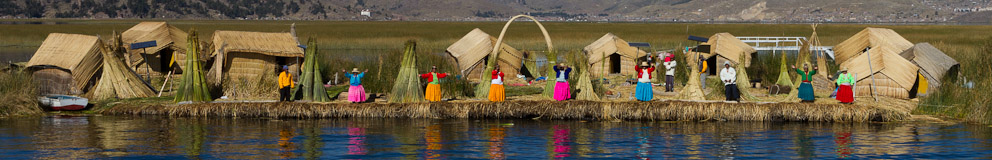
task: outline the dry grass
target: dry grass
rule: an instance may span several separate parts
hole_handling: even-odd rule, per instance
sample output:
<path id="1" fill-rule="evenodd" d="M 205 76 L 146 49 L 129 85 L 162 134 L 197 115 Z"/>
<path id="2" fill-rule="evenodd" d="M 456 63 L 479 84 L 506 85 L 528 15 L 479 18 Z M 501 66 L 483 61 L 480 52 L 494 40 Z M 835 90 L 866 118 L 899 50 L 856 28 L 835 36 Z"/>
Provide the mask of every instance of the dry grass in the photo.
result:
<path id="1" fill-rule="evenodd" d="M 38 102 L 36 97 L 37 93 L 37 88 L 30 75 L 21 73 L 9 72 L 0 72 L 0 102 L 5 103 L 0 106 L 0 117 L 35 114 L 42 113 L 42 110 L 37 106 Z"/>
<path id="2" fill-rule="evenodd" d="M 740 103 L 669 101 L 639 102 L 611 102 L 575 101 L 561 102 L 518 100 L 501 103 L 495 103 L 476 101 L 465 101 L 434 103 L 410 103 L 398 104 L 376 103 L 353 104 L 347 103 L 204 103 L 177 105 L 155 105 L 123 104 L 101 111 L 102 114 L 137 115 L 160 115 L 202 117 L 208 116 L 245 117 L 314 118 L 358 117 L 381 118 L 518 118 L 563 119 L 628 120 L 666 120 L 689 121 L 711 120 L 730 121 L 823 121 L 846 122 L 889 121 L 905 120 L 909 118 L 909 109 L 883 108 L 859 105 L 788 103 Z"/>

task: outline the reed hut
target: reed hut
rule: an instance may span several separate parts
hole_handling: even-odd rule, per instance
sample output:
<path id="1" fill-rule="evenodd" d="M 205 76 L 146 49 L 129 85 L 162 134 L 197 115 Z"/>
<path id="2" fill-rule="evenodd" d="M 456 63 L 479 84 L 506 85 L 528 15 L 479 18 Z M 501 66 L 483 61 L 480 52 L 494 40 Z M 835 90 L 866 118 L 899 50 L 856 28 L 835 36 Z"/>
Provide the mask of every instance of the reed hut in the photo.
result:
<path id="1" fill-rule="evenodd" d="M 235 81 L 243 78 L 258 78 L 264 76 L 276 76 L 282 65 L 288 65 L 293 76 L 298 76 L 298 71 L 304 55 L 303 49 L 299 45 L 294 36 L 290 33 L 249 32 L 247 31 L 216 31 L 213 35 L 213 50 L 210 57 L 214 57 L 214 62 L 207 76 L 215 82 L 221 82 L 224 78 L 223 76 Z"/>
<path id="2" fill-rule="evenodd" d="M 447 48 L 446 52 L 452 57 L 457 65 L 462 75 L 466 75 L 466 78 L 471 81 L 477 81 L 481 79 L 481 76 L 491 76 L 487 73 L 482 73 L 486 66 L 489 56 L 492 51 L 493 45 L 495 45 L 497 38 L 492 36 L 477 28 L 475 28 L 467 34 Z M 501 46 L 497 62 L 501 68 L 505 75 L 523 75 L 531 77 L 539 76 L 539 72 L 535 65 L 535 62 L 527 61 L 530 55 L 526 55 L 522 52 L 504 43 Z M 507 76 L 505 80 L 513 80 L 517 76 Z"/>
<path id="3" fill-rule="evenodd" d="M 696 47 L 692 52 L 698 52 L 705 57 L 708 66 L 718 66 L 726 61 L 731 62 L 734 66 L 742 64 L 746 67 L 749 67 L 752 55 L 758 51 L 742 41 L 741 41 L 731 34 L 726 32 L 714 34 L 705 42 Z M 709 67 L 707 71 L 711 75 L 716 75 L 719 67 Z M 739 63 L 742 56 L 744 61 Z"/>
<path id="4" fill-rule="evenodd" d="M 888 54 L 897 55 L 910 48 L 913 47 L 913 44 L 891 29 L 883 28 L 874 28 L 868 27 L 844 41 L 838 44 L 834 47 L 835 55 L 835 63 L 842 65 L 852 59 L 866 52 L 870 52 L 872 54 Z"/>
<path id="5" fill-rule="evenodd" d="M 846 67 L 856 80 L 856 92 L 857 96 L 867 96 L 876 95 L 897 98 L 910 98 L 910 92 L 917 81 L 919 68 L 915 64 L 895 53 L 873 53 L 867 54 L 862 54 L 847 60 L 848 61 L 841 65 L 842 68 Z"/>
<path id="6" fill-rule="evenodd" d="M 67 94 L 78 95 L 86 92 L 96 83 L 96 74 L 102 66 L 103 62 L 99 46 L 103 44 L 98 37 L 94 36 L 75 34 L 55 33 L 51 33 L 42 44 L 27 64 L 29 71 L 38 83 L 40 94 Z"/>
<path id="7" fill-rule="evenodd" d="M 144 81 L 132 70 L 126 65 L 122 59 L 117 56 L 120 53 L 124 53 L 124 51 L 112 49 L 109 45 L 101 45 L 101 52 L 103 56 L 102 74 L 100 79 L 92 92 L 92 99 L 97 100 L 101 100 L 117 98 L 128 98 L 147 97 L 154 96 L 157 91 L 149 84 Z"/>
<path id="8" fill-rule="evenodd" d="M 611 33 L 608 33 L 597 40 L 583 48 L 583 52 L 588 58 L 588 63 L 591 67 L 590 70 L 593 75 L 617 74 L 626 75 L 632 75 L 636 74 L 636 70 L 637 60 L 648 56 L 648 53 L 635 47 L 630 46 L 628 42 Z"/>
<path id="9" fill-rule="evenodd" d="M 121 37 L 124 44 L 129 47 L 133 43 L 152 41 L 156 41 L 157 46 L 141 49 L 134 49 L 128 48 L 127 53 L 124 59 L 131 68 L 140 75 L 163 75 L 174 70 L 178 73 L 181 73 L 185 58 L 187 33 L 179 29 L 164 22 L 142 22 L 121 33 Z M 172 62 L 177 63 L 170 66 Z"/>
<path id="10" fill-rule="evenodd" d="M 920 78 L 917 79 L 917 88 L 913 88 L 919 92 L 915 93 L 924 94 L 934 92 L 942 84 L 941 80 L 947 75 L 954 75 L 958 72 L 959 64 L 956 60 L 948 56 L 943 52 L 928 43 L 918 43 L 911 48 L 901 53 L 901 56 L 919 67 L 919 74 Z"/>

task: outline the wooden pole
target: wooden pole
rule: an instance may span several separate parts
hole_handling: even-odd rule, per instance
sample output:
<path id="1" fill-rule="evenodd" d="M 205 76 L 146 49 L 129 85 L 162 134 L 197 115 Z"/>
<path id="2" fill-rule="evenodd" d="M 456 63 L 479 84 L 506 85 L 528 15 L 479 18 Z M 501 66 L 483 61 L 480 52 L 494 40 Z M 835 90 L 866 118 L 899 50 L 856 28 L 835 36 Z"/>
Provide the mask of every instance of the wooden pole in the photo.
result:
<path id="1" fill-rule="evenodd" d="M 872 81 L 872 83 L 870 87 L 872 92 L 872 96 L 877 103 L 878 100 L 876 96 L 876 91 L 877 93 L 875 86 L 876 86 L 875 82 L 874 73 L 873 67 L 871 62 L 870 48 L 865 51 L 869 59 L 869 62 L 868 62 L 871 73 L 869 73 L 871 77 Z"/>
<path id="2" fill-rule="evenodd" d="M 157 97 L 161 97 L 162 93 L 163 91 L 164 93 L 164 88 L 166 84 L 168 84 L 169 81 L 173 72 L 174 71 L 170 71 L 167 75 L 165 80 L 160 88 L 159 92 L 157 96 Z"/>

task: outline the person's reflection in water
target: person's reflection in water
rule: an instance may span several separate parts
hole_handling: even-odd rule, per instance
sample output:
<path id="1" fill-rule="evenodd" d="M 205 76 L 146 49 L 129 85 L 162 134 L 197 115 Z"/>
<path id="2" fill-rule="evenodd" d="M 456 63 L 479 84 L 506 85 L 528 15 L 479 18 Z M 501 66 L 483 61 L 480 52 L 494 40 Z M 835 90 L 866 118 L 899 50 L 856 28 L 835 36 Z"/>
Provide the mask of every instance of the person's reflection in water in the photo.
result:
<path id="1" fill-rule="evenodd" d="M 365 142 L 365 130 L 366 129 L 357 127 L 349 126 L 348 129 L 348 133 L 349 137 L 348 146 L 347 145 L 348 150 L 347 154 L 352 155 L 366 155 L 367 153 Z"/>
<path id="2" fill-rule="evenodd" d="M 283 127 L 279 132 L 279 138 L 278 142 L 277 142 L 280 148 L 278 149 L 280 150 L 279 154 L 282 159 L 294 158 L 295 156 L 293 152 L 295 150 L 295 146 L 293 142 L 291 141 L 294 136 L 293 130 L 291 128 L 287 127 Z"/>
<path id="3" fill-rule="evenodd" d="M 848 132 L 838 132 L 833 136 L 836 137 L 834 141 L 837 147 L 836 149 L 836 153 L 838 156 L 838 158 L 849 158 L 852 153 L 851 146 L 851 137 L 852 133 Z"/>
<path id="4" fill-rule="evenodd" d="M 796 151 L 799 157 L 800 158 L 804 159 L 809 158 L 815 158 L 814 144 L 813 137 L 811 137 L 808 131 L 804 130 L 798 130 L 795 134 L 796 139 L 795 139 L 794 143 L 796 144 Z"/>
<path id="5" fill-rule="evenodd" d="M 637 156 L 635 156 L 639 159 L 649 159 L 650 154 L 650 150 L 649 150 L 651 146 L 648 137 L 652 136 L 648 133 L 648 130 L 644 128 L 640 128 L 636 137 L 637 139 L 638 147 L 637 152 Z"/>
<path id="6" fill-rule="evenodd" d="M 434 124 L 436 125 L 431 125 L 425 128 L 426 129 L 425 134 L 425 144 L 427 147 L 425 151 L 425 159 L 443 159 L 439 152 L 442 147 L 441 138 L 440 125 Z"/>
<path id="7" fill-rule="evenodd" d="M 505 136 L 506 136 L 505 132 L 505 128 L 498 126 L 492 126 L 488 131 L 489 137 L 490 135 L 489 148 L 487 153 L 491 159 L 506 159 L 503 149 L 504 142 L 503 141 Z"/>
<path id="8" fill-rule="evenodd" d="M 554 137 L 553 135 L 555 148 L 554 150 L 555 154 L 555 158 L 559 158 L 558 159 L 562 158 L 569 157 L 568 151 L 569 152 L 570 151 L 569 138 L 570 130 L 566 127 L 568 126 L 561 125 L 558 125 L 554 126 Z"/>

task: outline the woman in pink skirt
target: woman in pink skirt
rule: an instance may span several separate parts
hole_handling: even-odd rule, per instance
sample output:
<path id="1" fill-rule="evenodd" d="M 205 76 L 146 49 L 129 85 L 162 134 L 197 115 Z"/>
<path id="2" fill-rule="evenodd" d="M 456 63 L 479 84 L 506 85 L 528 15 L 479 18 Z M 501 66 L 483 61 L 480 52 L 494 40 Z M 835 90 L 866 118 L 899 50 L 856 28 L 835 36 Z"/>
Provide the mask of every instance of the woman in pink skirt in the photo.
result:
<path id="1" fill-rule="evenodd" d="M 365 74 L 368 70 L 367 69 L 363 72 L 359 72 L 358 68 L 353 68 L 352 73 L 348 73 L 344 70 L 341 72 L 346 72 L 345 74 L 350 80 L 350 86 L 348 92 L 348 101 L 355 103 L 365 102 L 367 100 L 366 96 L 366 92 L 361 84 L 361 79 Z"/>
<path id="2" fill-rule="evenodd" d="M 571 68 L 567 66 L 563 63 L 562 63 L 554 67 L 554 70 L 556 74 L 556 80 L 555 78 L 556 83 L 554 89 L 554 94 L 553 98 L 558 101 L 563 101 L 571 98 L 570 87 L 568 81 L 570 71 L 571 73 Z"/>

